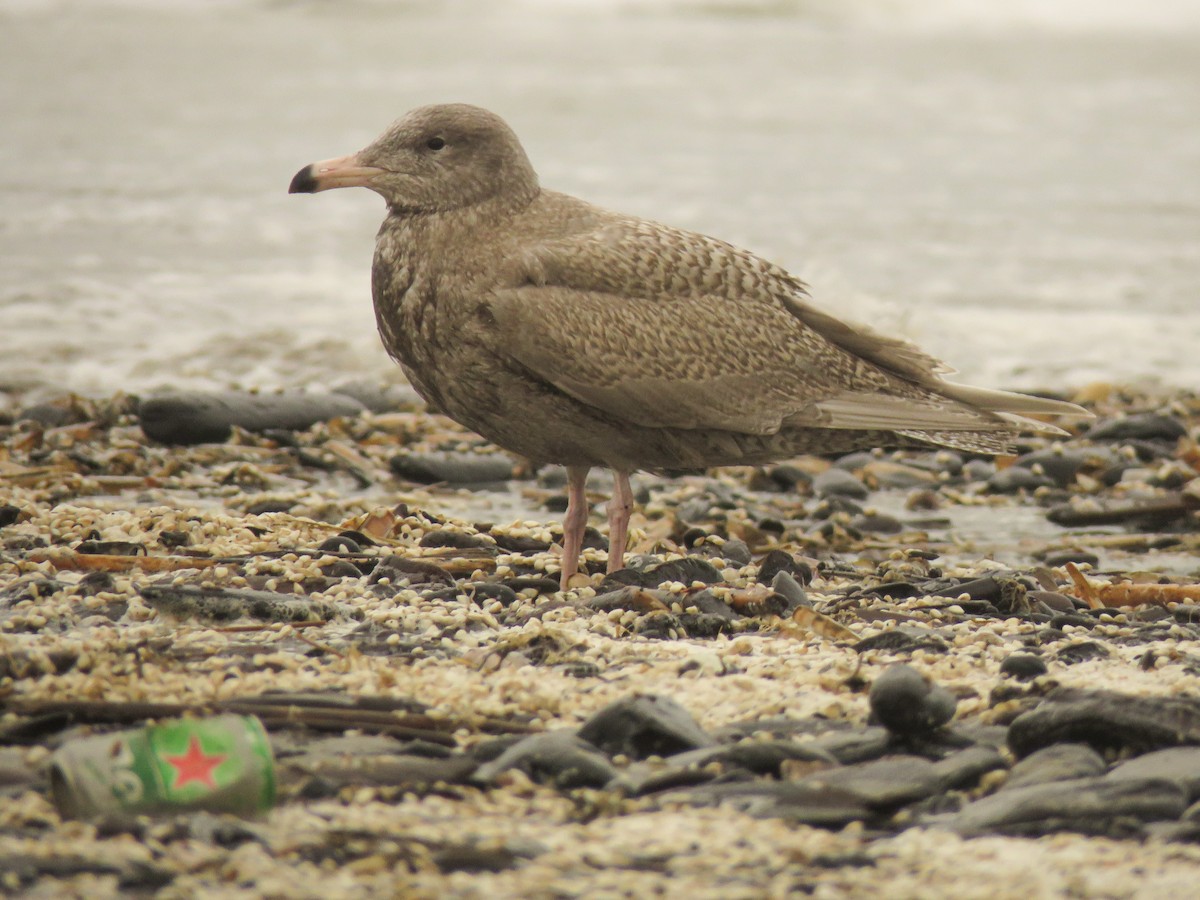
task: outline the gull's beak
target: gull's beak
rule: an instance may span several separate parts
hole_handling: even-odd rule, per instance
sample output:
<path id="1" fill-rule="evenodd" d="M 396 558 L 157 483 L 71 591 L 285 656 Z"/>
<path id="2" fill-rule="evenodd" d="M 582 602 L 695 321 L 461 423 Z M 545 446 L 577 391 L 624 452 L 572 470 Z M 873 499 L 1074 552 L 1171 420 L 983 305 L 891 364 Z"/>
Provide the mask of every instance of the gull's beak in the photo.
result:
<path id="1" fill-rule="evenodd" d="M 384 172 L 382 168 L 360 165 L 357 153 L 346 156 L 314 163 L 298 171 L 289 185 L 289 193 L 314 193 L 329 189 L 356 186 L 369 186 L 371 179 Z"/>

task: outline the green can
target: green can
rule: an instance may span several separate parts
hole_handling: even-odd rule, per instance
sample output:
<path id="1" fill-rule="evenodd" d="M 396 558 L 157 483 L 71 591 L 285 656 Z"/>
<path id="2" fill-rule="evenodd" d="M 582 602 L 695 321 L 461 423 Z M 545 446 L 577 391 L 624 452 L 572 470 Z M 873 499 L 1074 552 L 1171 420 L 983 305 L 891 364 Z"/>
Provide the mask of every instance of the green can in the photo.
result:
<path id="1" fill-rule="evenodd" d="M 256 716 L 225 715 L 209 718 L 181 719 L 139 729 L 85 738 L 66 744 L 51 756 L 49 771 L 52 798 L 61 815 L 68 818 L 91 818 L 106 814 L 149 814 L 204 810 L 248 816 L 264 812 L 274 804 L 276 783 L 272 750 L 264 727 Z"/>

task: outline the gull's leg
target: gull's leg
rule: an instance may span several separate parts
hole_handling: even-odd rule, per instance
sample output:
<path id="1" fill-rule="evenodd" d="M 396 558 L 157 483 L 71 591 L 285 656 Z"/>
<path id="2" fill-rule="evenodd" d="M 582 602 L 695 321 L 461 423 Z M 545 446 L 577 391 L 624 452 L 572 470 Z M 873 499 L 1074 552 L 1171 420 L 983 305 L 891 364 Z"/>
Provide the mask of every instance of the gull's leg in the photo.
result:
<path id="1" fill-rule="evenodd" d="M 568 505 L 563 521 L 563 554 L 560 585 L 562 590 L 567 590 L 570 578 L 578 571 L 580 554 L 589 511 L 585 490 L 588 467 L 567 466 L 568 480 Z"/>
<path id="2" fill-rule="evenodd" d="M 627 543 L 628 527 L 633 505 L 633 499 L 628 472 L 616 471 L 613 492 L 608 504 L 609 546 L 607 572 L 611 573 L 623 568 L 623 558 Z"/>

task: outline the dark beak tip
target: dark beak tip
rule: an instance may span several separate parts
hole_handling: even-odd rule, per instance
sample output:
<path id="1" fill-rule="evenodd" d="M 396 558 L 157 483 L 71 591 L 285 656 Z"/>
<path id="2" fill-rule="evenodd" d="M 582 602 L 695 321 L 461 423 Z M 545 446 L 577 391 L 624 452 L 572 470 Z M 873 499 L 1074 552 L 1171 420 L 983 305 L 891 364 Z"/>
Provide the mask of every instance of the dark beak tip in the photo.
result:
<path id="1" fill-rule="evenodd" d="M 296 173 L 291 182 L 288 189 L 288 194 L 301 193 L 315 193 L 317 186 L 317 182 L 313 174 L 313 166 L 306 166 Z"/>

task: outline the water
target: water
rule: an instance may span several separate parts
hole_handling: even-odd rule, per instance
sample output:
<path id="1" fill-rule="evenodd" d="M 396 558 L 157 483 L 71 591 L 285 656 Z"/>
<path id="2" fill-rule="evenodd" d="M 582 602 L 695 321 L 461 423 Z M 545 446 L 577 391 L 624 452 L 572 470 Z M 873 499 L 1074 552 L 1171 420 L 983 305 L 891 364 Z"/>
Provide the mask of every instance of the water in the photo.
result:
<path id="1" fill-rule="evenodd" d="M 1098 379 L 1196 385 L 1200 368 L 1200 12 L 1189 2 L 1034 3 L 936 2 L 494 2 L 56 2 L 0 0 L 0 384 L 102 392 L 169 386 L 310 385 L 397 374 L 377 343 L 369 301 L 368 267 L 382 205 L 367 191 L 288 197 L 289 177 L 307 162 L 359 149 L 405 109 L 428 102 L 462 100 L 494 108 L 520 133 L 544 183 L 619 209 L 711 233 L 753 249 L 808 278 L 825 308 L 902 333 L 959 368 L 962 379 L 992 386 L 1065 388 Z"/>

